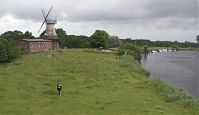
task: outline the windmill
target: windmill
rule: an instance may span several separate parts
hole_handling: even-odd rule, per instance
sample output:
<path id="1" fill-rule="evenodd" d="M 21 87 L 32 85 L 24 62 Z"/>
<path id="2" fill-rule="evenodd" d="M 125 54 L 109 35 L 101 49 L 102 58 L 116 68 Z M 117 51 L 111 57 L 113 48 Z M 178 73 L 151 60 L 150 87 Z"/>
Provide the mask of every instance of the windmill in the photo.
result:
<path id="1" fill-rule="evenodd" d="M 59 41 L 58 37 L 56 33 L 55 26 L 54 26 L 57 22 L 56 17 L 55 19 L 49 18 L 49 15 L 51 11 L 53 8 L 54 7 L 51 7 L 46 16 L 44 10 L 42 10 L 42 13 L 44 20 L 41 26 L 38 31 L 39 33 L 45 23 L 46 25 L 46 30 L 44 36 L 41 36 L 46 40 L 50 40 L 52 43 L 52 47 L 53 51 L 55 49 L 59 49 Z"/>
<path id="2" fill-rule="evenodd" d="M 58 37 L 56 33 L 55 26 L 54 26 L 57 22 L 56 17 L 55 19 L 49 18 L 49 15 L 51 11 L 53 8 L 54 7 L 51 7 L 46 16 L 44 10 L 42 10 L 42 13 L 44 20 L 41 26 L 38 31 L 39 33 L 45 23 L 46 25 L 46 30 L 44 35 L 44 39 L 54 40 L 59 38 Z"/>

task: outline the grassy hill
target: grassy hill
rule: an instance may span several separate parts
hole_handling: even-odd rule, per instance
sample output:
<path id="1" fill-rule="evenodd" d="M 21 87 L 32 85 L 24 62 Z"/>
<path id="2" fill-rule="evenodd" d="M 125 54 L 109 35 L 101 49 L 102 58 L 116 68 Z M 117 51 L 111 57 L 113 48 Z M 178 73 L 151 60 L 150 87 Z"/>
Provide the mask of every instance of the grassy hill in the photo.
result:
<path id="1" fill-rule="evenodd" d="M 83 114 L 111 114 L 115 115 L 124 114 L 153 115 L 165 114 L 172 115 L 185 115 L 198 114 L 190 108 L 186 108 L 179 104 L 174 102 L 172 104 L 165 101 L 164 97 L 160 96 L 151 85 L 147 76 L 144 75 L 142 69 L 138 63 L 130 57 L 127 56 L 120 59 L 114 54 L 99 53 L 95 53 L 91 51 L 77 50 L 63 50 L 61 51 L 54 51 L 46 53 L 30 55 L 26 55 L 19 59 L 11 63 L 3 65 L 0 65 L 0 115 L 10 115 L 14 114 L 21 115 L 28 115 L 32 114 L 41 115 L 48 115 Z M 61 80 L 63 88 L 62 97 L 57 96 L 56 86 L 58 80 Z"/>

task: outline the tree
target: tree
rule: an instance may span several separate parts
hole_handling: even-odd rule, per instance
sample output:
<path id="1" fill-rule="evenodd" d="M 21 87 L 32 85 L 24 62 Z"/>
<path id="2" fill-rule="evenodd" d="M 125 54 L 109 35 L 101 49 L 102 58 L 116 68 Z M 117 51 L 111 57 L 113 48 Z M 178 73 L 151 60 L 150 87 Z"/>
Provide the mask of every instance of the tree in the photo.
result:
<path id="1" fill-rule="evenodd" d="M 142 52 L 141 48 L 131 43 L 127 43 L 123 45 L 119 48 L 119 52 L 118 50 L 119 55 L 123 55 L 126 54 L 131 55 L 135 58 L 133 59 L 140 60 L 142 56 Z"/>
<path id="2" fill-rule="evenodd" d="M 17 45 L 13 43 L 14 42 L 11 42 L 4 38 L 3 40 L 1 37 L 0 42 L 0 63 L 4 63 L 9 62 L 13 59 L 17 58 L 21 53 L 21 50 L 15 46 Z"/>
<path id="3" fill-rule="evenodd" d="M 90 46 L 91 42 L 91 39 L 87 36 L 79 35 L 81 36 L 71 35 L 66 36 L 68 37 L 69 41 L 69 43 L 68 43 L 70 46 L 70 48 L 91 48 L 91 44 Z"/>
<path id="4" fill-rule="evenodd" d="M 97 48 L 101 47 L 108 48 L 109 40 L 109 36 L 107 32 L 103 30 L 96 30 L 91 37 L 92 41 L 92 47 Z"/>
<path id="5" fill-rule="evenodd" d="M 4 38 L 10 41 L 16 40 L 23 39 L 24 34 L 23 33 L 23 32 L 16 30 L 14 31 L 8 31 L 2 34 L 1 33 L 1 38 Z"/>
<path id="6" fill-rule="evenodd" d="M 35 38 L 32 34 L 31 32 L 27 31 L 24 33 L 20 31 L 16 30 L 14 31 L 8 31 L 2 34 L 1 33 L 1 38 L 4 38 L 10 41 L 15 42 L 16 40 L 25 39 L 34 39 Z"/>
<path id="7" fill-rule="evenodd" d="M 110 48 L 114 48 L 118 47 L 122 45 L 122 41 L 120 40 L 118 36 L 110 36 L 109 45 Z"/>
<path id="8" fill-rule="evenodd" d="M 56 32 L 59 39 L 60 46 L 61 48 L 68 47 L 69 47 L 68 43 L 69 41 L 67 37 L 66 30 L 65 32 L 62 28 L 58 28 L 57 30 L 56 28 Z"/>
<path id="9" fill-rule="evenodd" d="M 24 39 L 34 39 L 35 38 L 32 34 L 31 32 L 27 31 L 26 31 L 23 36 Z"/>
<path id="10" fill-rule="evenodd" d="M 199 42 L 199 35 L 198 34 L 196 39 L 198 44 Z"/>

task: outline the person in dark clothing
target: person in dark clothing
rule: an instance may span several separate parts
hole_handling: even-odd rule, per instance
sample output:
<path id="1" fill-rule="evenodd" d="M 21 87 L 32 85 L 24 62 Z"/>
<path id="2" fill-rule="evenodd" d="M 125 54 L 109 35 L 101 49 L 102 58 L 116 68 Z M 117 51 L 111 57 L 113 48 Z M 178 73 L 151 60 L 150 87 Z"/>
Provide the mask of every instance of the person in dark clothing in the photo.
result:
<path id="1" fill-rule="evenodd" d="M 61 92 L 62 88 L 60 80 L 59 80 L 57 85 L 58 95 L 61 96 Z"/>

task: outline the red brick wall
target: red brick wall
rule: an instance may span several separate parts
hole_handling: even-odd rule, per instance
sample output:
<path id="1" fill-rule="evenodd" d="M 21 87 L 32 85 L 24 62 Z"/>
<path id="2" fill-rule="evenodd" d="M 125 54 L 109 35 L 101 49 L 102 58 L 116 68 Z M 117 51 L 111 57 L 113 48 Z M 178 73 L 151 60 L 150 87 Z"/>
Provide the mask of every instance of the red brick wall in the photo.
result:
<path id="1" fill-rule="evenodd" d="M 52 45 L 52 41 L 31 41 L 19 40 L 21 41 L 17 41 L 17 45 L 22 48 L 24 48 L 27 52 L 31 53 L 44 52 L 54 49 L 52 48 L 53 46 Z"/>
<path id="2" fill-rule="evenodd" d="M 38 42 L 29 42 L 29 52 L 33 53 L 40 52 L 45 52 L 51 50 L 52 50 L 52 42 L 51 41 L 47 42 L 46 41 L 44 42 L 40 42 L 36 41 Z"/>
<path id="3" fill-rule="evenodd" d="M 29 52 L 29 46 L 28 41 L 19 40 L 18 42 L 17 40 L 17 46 L 23 48 L 28 52 Z"/>

